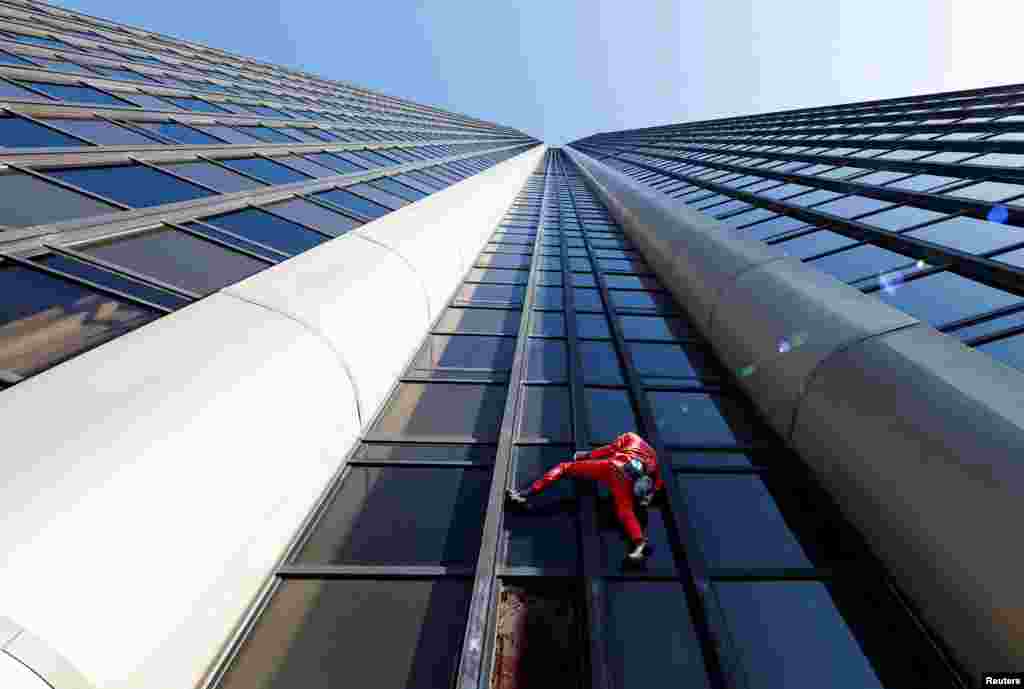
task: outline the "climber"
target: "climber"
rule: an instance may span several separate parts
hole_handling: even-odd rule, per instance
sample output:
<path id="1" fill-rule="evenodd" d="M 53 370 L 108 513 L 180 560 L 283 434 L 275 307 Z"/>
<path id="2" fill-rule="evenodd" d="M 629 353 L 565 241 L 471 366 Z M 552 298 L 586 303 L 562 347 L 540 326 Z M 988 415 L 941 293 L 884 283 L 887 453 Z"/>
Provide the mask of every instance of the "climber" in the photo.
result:
<path id="1" fill-rule="evenodd" d="M 612 443 L 589 452 L 576 452 L 572 461 L 561 463 L 551 468 L 539 479 L 523 490 L 512 489 L 507 492 L 507 500 L 514 505 L 526 506 L 530 495 L 536 494 L 564 476 L 594 480 L 603 483 L 611 491 L 617 515 L 633 545 L 633 550 L 626 556 L 632 561 L 642 560 L 649 552 L 647 541 L 634 511 L 634 497 L 644 507 L 649 506 L 656 493 L 665 486 L 660 474 L 655 451 L 636 433 L 628 432 L 621 435 Z"/>

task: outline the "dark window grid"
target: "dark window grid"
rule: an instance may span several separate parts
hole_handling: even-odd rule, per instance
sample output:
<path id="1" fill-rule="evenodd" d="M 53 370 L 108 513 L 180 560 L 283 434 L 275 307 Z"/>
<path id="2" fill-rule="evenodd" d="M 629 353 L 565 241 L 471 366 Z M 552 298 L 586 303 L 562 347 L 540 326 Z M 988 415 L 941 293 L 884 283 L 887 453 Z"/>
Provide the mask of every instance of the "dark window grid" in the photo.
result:
<path id="1" fill-rule="evenodd" d="M 35 271 L 48 274 L 101 293 L 109 294 L 134 304 L 144 306 L 155 310 L 162 314 L 171 313 L 174 309 L 164 305 L 155 303 L 136 295 L 94 282 L 85 278 L 61 271 L 42 264 L 31 261 L 24 258 L 0 251 L 0 266 L 4 260 Z M 152 279 L 140 280 L 118 268 L 111 269 L 106 266 L 101 266 L 116 274 L 148 284 Z M 58 247 L 43 246 L 55 253 L 61 253 L 83 261 L 79 256 Z M 178 288 L 172 288 L 173 293 L 187 300 L 193 300 L 198 297 L 182 294 Z M 83 352 L 79 351 L 70 356 L 76 356 Z M 96 261 L 86 261 L 92 265 Z"/>
<path id="2" fill-rule="evenodd" d="M 1017 313 L 1024 310 L 1024 303 L 1018 303 L 973 315 L 969 317 L 946 323 L 935 328 L 941 332 L 956 335 L 955 331 L 966 328 Z M 990 337 L 990 335 L 986 335 L 981 338 L 975 339 L 982 339 Z M 967 340 L 968 343 L 975 344 L 973 340 Z M 995 334 L 999 337 L 1003 336 L 999 333 Z"/>
<path id="3" fill-rule="evenodd" d="M 760 205 L 810 223 L 823 224 L 832 230 L 855 239 L 868 242 L 889 250 L 934 263 L 941 263 L 953 272 L 992 287 L 1024 296 L 1024 271 L 1017 267 L 984 258 L 936 244 L 915 239 L 829 214 L 780 202 L 769 202 L 761 200 Z M 981 202 L 955 202 L 951 205 L 938 201 L 930 204 L 932 210 L 943 212 L 958 213 L 967 217 L 985 219 L 992 207 L 1000 205 Z M 886 193 L 886 197 L 897 202 L 911 201 L 914 206 L 924 205 L 909 197 L 916 196 L 926 197 L 932 201 L 943 198 L 927 194 L 916 194 L 912 192 Z M 1024 225 L 1024 209 L 1009 209 L 1010 217 L 1017 220 L 1016 225 Z M 1008 251 L 1006 246 L 999 251 Z M 873 195 L 878 197 L 880 192 Z"/>
<path id="4" fill-rule="evenodd" d="M 136 108 L 140 107 L 118 95 L 118 92 L 94 85 L 85 81 L 76 81 L 66 82 L 37 82 L 40 83 L 52 83 L 56 86 L 65 86 L 80 87 L 90 89 L 112 98 L 120 102 L 114 103 L 98 103 L 86 101 L 87 105 L 78 107 L 113 107 Z M 76 103 L 81 103 L 82 101 L 67 100 L 51 95 L 40 89 L 32 87 L 27 81 L 23 82 L 18 82 L 16 85 L 42 94 L 59 102 Z M 126 93 L 125 96 L 130 96 L 130 93 Z"/>
<path id="5" fill-rule="evenodd" d="M 1020 325 L 1007 328 L 990 333 L 983 336 L 967 339 L 963 343 L 972 347 L 976 347 L 996 341 L 1002 340 L 1011 337 L 1024 333 L 1024 325 Z"/>
<path id="6" fill-rule="evenodd" d="M 94 146 L 99 144 L 80 135 L 67 131 L 60 127 L 40 120 L 27 113 L 20 113 L 12 111 L 6 111 L 6 114 L 14 118 L 25 120 L 43 128 L 80 141 L 85 145 Z M 11 147 L 4 150 L 7 152 L 22 150 L 28 150 L 29 147 Z M 31 147 L 32 150 L 38 152 L 39 147 Z"/>
<path id="7" fill-rule="evenodd" d="M 692 518 L 687 515 L 680 488 L 671 480 L 666 482 L 664 501 L 669 538 L 688 599 L 692 602 L 693 621 L 710 674 L 717 677 L 719 682 L 726 683 L 724 668 L 737 668 L 738 659 L 731 640 L 714 632 L 725 628 L 720 606 L 713 591 L 707 584 L 707 565 L 699 554 L 699 535 L 696 531 Z M 611 306 L 608 319 L 613 342 L 621 363 L 621 369 L 641 433 L 658 453 L 661 472 L 664 477 L 672 477 L 669 455 L 663 448 L 650 403 L 639 383 L 640 377 L 626 342 L 616 308 Z M 612 304 L 602 271 L 597 270 L 598 286 L 605 306 Z"/>
<path id="8" fill-rule="evenodd" d="M 201 219 L 188 220 L 188 225 L 181 223 L 166 223 L 170 226 L 206 240 L 214 242 L 221 246 L 248 256 L 266 261 L 278 258 L 278 262 L 291 258 L 292 255 L 253 239 L 247 238 L 232 231 L 204 223 Z M 258 208 L 254 206 L 246 205 L 230 212 L 235 212 Z M 232 238 L 241 244 L 239 245 L 228 242 L 221 235 Z M 254 247 L 265 253 L 260 253 L 246 247 Z"/>
<path id="9" fill-rule="evenodd" d="M 973 166 L 965 167 L 960 164 L 930 162 L 926 160 L 915 161 L 875 160 L 852 156 L 836 156 L 795 154 L 772 154 L 764 153 L 766 157 L 770 156 L 775 160 L 788 162 L 795 160 L 845 167 L 869 168 L 870 169 L 855 176 L 863 176 L 871 170 L 900 171 L 909 174 L 927 174 L 946 177 L 966 177 L 970 179 L 1000 181 L 1012 183 L 1020 181 L 1020 175 L 1016 170 L 992 166 Z M 681 171 L 666 173 L 684 182 L 698 184 L 685 175 L 681 175 Z M 770 178 L 769 182 L 778 183 L 777 173 L 773 174 L 758 169 L 757 174 Z M 747 168 L 734 165 L 725 167 L 729 169 L 751 171 Z M 941 147 L 935 150 L 944 152 L 947 148 Z M 846 182 L 854 177 L 843 178 Z M 829 179 L 823 176 L 817 179 Z M 990 152 L 986 150 L 978 152 Z"/>

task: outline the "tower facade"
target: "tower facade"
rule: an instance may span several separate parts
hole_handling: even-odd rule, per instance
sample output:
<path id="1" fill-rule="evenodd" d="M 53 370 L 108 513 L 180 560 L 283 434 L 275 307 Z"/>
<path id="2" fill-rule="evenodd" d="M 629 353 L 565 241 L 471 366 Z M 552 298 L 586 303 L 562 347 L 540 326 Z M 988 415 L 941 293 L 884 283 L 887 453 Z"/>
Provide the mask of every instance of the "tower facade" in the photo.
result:
<path id="1" fill-rule="evenodd" d="M 0 2 L 0 420 L 4 441 L 0 498 L 0 685 L 28 689 L 427 687 L 567 686 L 619 689 L 667 684 L 710 688 L 965 687 L 982 671 L 1021 670 L 1016 558 L 998 532 L 1019 517 L 1024 290 L 1017 159 L 1016 86 L 595 135 L 556 150 L 515 129 L 33 2 Z M 638 431 L 657 451 L 667 490 L 640 518 L 654 551 L 642 565 L 630 564 L 609 494 L 593 485 L 562 483 L 519 512 L 504 506 L 505 490 L 627 431 Z"/>

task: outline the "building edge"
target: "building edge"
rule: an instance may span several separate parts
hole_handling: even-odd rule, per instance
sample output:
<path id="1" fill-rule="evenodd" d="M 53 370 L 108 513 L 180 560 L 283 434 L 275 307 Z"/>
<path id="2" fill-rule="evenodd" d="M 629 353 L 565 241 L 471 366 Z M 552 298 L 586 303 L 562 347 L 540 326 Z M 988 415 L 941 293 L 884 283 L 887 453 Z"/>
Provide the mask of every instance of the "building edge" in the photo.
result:
<path id="1" fill-rule="evenodd" d="M 579 151 L 565 149 L 675 298 L 687 308 L 714 350 L 774 429 L 808 463 L 842 509 L 859 528 L 927 622 L 967 670 L 976 673 L 1002 668 L 1024 671 L 1024 597 L 1016 577 L 1023 560 L 1008 527 L 1021 521 L 1024 487 L 1024 407 L 1018 398 L 1024 375 L 849 286 L 658 193 Z"/>

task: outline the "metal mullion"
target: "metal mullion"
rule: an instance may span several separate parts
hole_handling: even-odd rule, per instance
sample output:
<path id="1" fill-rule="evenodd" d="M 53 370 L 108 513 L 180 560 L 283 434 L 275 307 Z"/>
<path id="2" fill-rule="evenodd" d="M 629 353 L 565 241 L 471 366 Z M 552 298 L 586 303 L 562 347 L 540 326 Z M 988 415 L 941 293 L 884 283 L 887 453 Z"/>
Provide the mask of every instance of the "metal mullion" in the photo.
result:
<path id="1" fill-rule="evenodd" d="M 812 224 L 819 224 L 846 236 L 919 259 L 943 260 L 949 263 L 945 269 L 994 288 L 1024 296 L 1024 269 L 944 246 L 908 237 L 898 233 L 868 226 L 855 221 L 774 200 L 759 199 L 755 202 L 760 207 L 787 215 Z M 694 180 L 695 184 L 714 190 L 714 183 Z M 755 198 L 751 194 L 733 191 L 746 197 Z M 1024 211 L 1013 211 L 1023 219 Z M 983 206 L 980 202 L 974 205 Z M 999 204 L 983 204 L 989 206 Z"/>
<path id="2" fill-rule="evenodd" d="M 530 275 L 523 305 L 505 406 L 501 424 L 488 504 L 467 619 L 456 679 L 456 689 L 476 689 L 490 684 L 489 676 L 493 662 L 497 614 L 492 607 L 496 585 L 505 493 L 509 479 L 514 432 L 517 427 L 522 385 L 525 378 L 529 333 L 532 316 L 532 303 L 538 277 L 539 252 L 531 260 Z M 546 172 L 549 166 L 549 152 L 544 162 Z M 549 182 L 545 173 L 545 189 Z"/>
<path id="3" fill-rule="evenodd" d="M 58 254 L 62 254 L 82 262 L 96 266 L 163 290 L 188 299 L 197 300 L 206 296 L 181 287 L 170 284 L 158 279 L 90 255 L 79 252 L 67 246 L 52 245 L 44 243 L 43 247 Z M 143 234 L 147 230 L 140 230 L 138 234 Z"/>
<path id="4" fill-rule="evenodd" d="M 997 319 L 1007 315 L 1011 315 L 1024 309 L 1024 302 L 1020 302 L 1006 306 L 936 326 L 936 330 L 949 334 L 952 331 L 982 323 L 991 320 Z"/>
<path id="5" fill-rule="evenodd" d="M 691 603 L 691 617 L 703 650 L 704 660 L 709 678 L 715 686 L 743 689 L 748 686 L 738 654 L 729 635 L 722 610 L 708 575 L 708 566 L 703 557 L 699 538 L 679 487 L 675 480 L 667 450 L 661 439 L 650 404 L 626 341 L 618 313 L 610 298 L 605 276 L 595 262 L 594 275 L 607 310 L 608 322 L 614 346 L 619 352 L 623 369 L 623 377 L 634 401 L 638 419 L 650 444 L 657 453 L 660 472 L 664 481 L 664 502 L 669 518 L 665 523 L 681 582 Z M 573 207 L 576 203 L 576 192 L 570 184 Z M 592 253 L 588 238 L 584 235 L 588 253 Z"/>
<path id="6" fill-rule="evenodd" d="M 92 281 L 33 261 L 0 251 L 0 261 L 5 260 L 25 268 L 52 275 L 77 284 L 83 285 L 91 289 L 116 296 L 127 301 L 159 311 L 165 314 L 174 312 L 173 308 L 151 302 L 142 297 L 125 292 L 115 288 L 96 283 Z"/>
<path id="7" fill-rule="evenodd" d="M 605 631 L 607 624 L 607 588 L 602 576 L 601 547 L 597 516 L 597 498 L 594 486 L 577 483 L 576 492 L 578 505 L 577 512 L 583 569 L 585 600 L 587 604 L 590 659 L 590 676 L 592 689 L 611 689 L 611 680 Z M 567 270 L 562 270 L 564 319 L 569 362 L 568 371 L 570 400 L 573 425 L 573 450 L 588 451 L 592 448 L 588 415 L 585 411 L 585 390 L 577 335 L 574 290 Z M 560 257 L 564 267 L 568 266 L 568 248 L 565 235 L 559 230 Z M 555 183 L 558 187 L 567 186 L 564 173 L 557 176 Z M 561 172 L 560 155 L 556 154 L 552 159 Z"/>
<path id="8" fill-rule="evenodd" d="M 494 465 L 468 461 L 443 461 L 391 460 L 353 460 L 348 461 L 348 466 L 359 467 L 372 467 L 376 468 L 403 467 L 446 468 L 457 468 L 478 471 L 491 470 Z"/>

